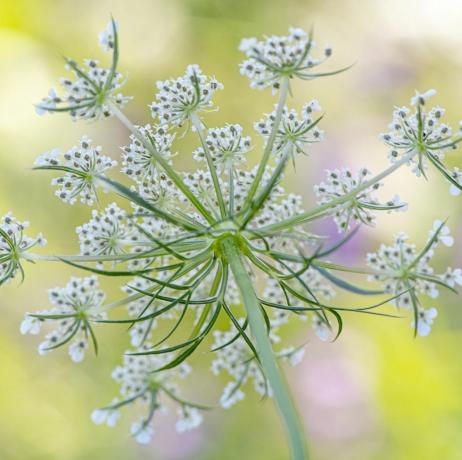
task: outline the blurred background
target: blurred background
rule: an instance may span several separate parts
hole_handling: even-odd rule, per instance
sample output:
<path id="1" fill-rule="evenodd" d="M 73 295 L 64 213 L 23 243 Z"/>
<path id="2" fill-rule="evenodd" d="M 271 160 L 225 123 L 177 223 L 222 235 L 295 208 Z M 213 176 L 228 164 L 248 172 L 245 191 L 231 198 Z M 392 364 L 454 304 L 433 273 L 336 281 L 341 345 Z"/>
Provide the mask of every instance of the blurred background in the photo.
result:
<path id="1" fill-rule="evenodd" d="M 31 220 L 31 233 L 42 231 L 50 242 L 46 252 L 67 254 L 79 251 L 73 227 L 89 220 L 90 210 L 82 205 L 66 206 L 53 196 L 49 174 L 30 171 L 35 156 L 54 147 L 69 149 L 85 132 L 115 158 L 128 136 L 115 119 L 96 124 L 72 123 L 68 116 L 36 117 L 33 106 L 63 74 L 61 55 L 105 58 L 97 45 L 97 33 L 105 27 L 111 12 L 119 22 L 121 46 L 120 70 L 129 76 L 124 94 L 136 96 L 125 111 L 135 122 L 149 122 L 148 103 L 154 98 L 154 81 L 181 74 L 188 63 L 196 63 L 223 82 L 226 90 L 216 96 L 221 111 L 207 115 L 210 127 L 226 122 L 240 122 L 250 134 L 253 123 L 276 102 L 270 91 L 252 92 L 237 68 L 242 57 L 237 49 L 241 37 L 286 33 L 288 25 L 315 29 L 317 43 L 333 46 L 329 70 L 356 62 L 349 72 L 334 77 L 295 85 L 291 105 L 299 109 L 308 99 L 317 98 L 327 114 L 322 124 L 327 140 L 311 149 L 310 157 L 301 157 L 286 179 L 293 191 L 302 194 L 307 206 L 313 203 L 312 184 L 319 182 L 325 168 L 366 165 L 375 172 L 387 164 L 387 151 L 378 138 L 389 122 L 393 105 L 405 105 L 415 90 L 438 89 L 434 102 L 448 109 L 448 120 L 455 125 L 462 116 L 462 3 L 458 0 L 234 0 L 78 0 L 0 0 L 0 216 L 11 210 L 21 220 Z M 295 343 L 307 342 L 306 357 L 300 366 L 287 372 L 305 423 L 313 460 L 392 460 L 462 459 L 462 359 L 462 315 L 459 297 L 445 295 L 428 304 L 440 310 L 431 336 L 414 340 L 409 320 L 348 315 L 342 337 L 334 344 L 318 342 L 308 324 L 285 330 Z M 0 460 L 160 459 L 165 460 L 287 459 L 284 433 L 271 402 L 262 403 L 249 391 L 245 402 L 228 411 L 213 411 L 199 430 L 177 436 L 170 416 L 157 418 L 155 439 L 150 446 L 140 447 L 128 436 L 129 415 L 113 430 L 91 424 L 90 411 L 110 401 L 117 390 L 109 375 L 128 343 L 122 329 L 100 328 L 102 349 L 98 358 L 90 356 L 80 365 L 72 365 L 65 349 L 40 358 L 36 353 L 37 337 L 21 337 L 18 327 L 25 312 L 47 307 L 46 289 L 64 284 L 73 271 L 51 263 L 27 267 L 26 281 L 18 287 L 18 279 L 0 290 Z M 434 265 L 441 271 L 462 264 L 462 201 L 448 194 L 448 185 L 431 173 L 427 184 L 404 169 L 387 182 L 386 193 L 399 193 L 410 205 L 410 213 L 379 217 L 376 229 L 362 229 L 338 261 L 362 265 L 366 253 L 382 242 L 390 242 L 394 233 L 403 230 L 421 244 L 435 219 L 450 217 L 449 224 L 457 238 L 452 250 L 442 249 Z M 210 358 L 205 348 L 195 358 L 198 370 L 187 392 L 198 400 L 214 400 L 225 381 L 208 373 Z M 189 153 L 197 144 L 191 136 L 182 141 L 179 163 L 184 170 L 192 167 Z M 337 304 L 366 304 L 371 300 L 340 295 Z M 325 221 L 319 230 L 336 237 L 332 223 Z M 117 297 L 117 286 L 104 283 L 104 287 Z M 462 165 L 455 152 L 453 165 Z"/>

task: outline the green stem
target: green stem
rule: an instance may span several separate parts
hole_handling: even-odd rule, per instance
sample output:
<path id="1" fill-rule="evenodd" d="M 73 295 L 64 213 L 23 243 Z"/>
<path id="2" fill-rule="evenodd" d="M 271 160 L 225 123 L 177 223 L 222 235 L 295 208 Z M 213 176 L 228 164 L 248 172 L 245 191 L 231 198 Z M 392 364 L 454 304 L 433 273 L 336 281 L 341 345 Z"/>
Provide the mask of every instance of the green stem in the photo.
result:
<path id="1" fill-rule="evenodd" d="M 263 370 L 269 382 L 281 415 L 284 421 L 291 448 L 292 460 L 306 460 L 308 457 L 306 449 L 304 431 L 286 382 L 277 363 L 268 335 L 260 303 L 255 293 L 252 282 L 243 263 L 238 246 L 233 239 L 229 238 L 222 241 L 222 248 L 236 280 L 246 309 L 249 322 Z"/>
<path id="2" fill-rule="evenodd" d="M 394 172 L 395 171 L 408 162 L 416 155 L 417 151 L 413 150 L 412 151 L 403 156 L 401 159 L 380 173 L 378 175 L 363 183 L 348 193 L 304 213 L 297 215 L 292 218 L 273 224 L 259 228 L 258 230 L 267 232 L 280 230 L 303 224 L 316 217 L 320 217 L 323 213 L 331 208 L 341 205 L 355 198 L 361 191 L 365 190 Z"/>
<path id="3" fill-rule="evenodd" d="M 205 135 L 202 127 L 202 123 L 196 113 L 191 113 L 191 119 L 192 123 L 196 130 L 198 134 L 205 154 L 208 167 L 214 186 L 220 210 L 221 217 L 224 218 L 226 217 L 226 209 L 216 169 L 211 155 L 208 147 L 206 141 Z"/>
<path id="4" fill-rule="evenodd" d="M 140 133 L 138 129 L 125 115 L 122 111 L 120 111 L 116 105 L 111 105 L 111 111 L 127 129 L 129 129 L 132 133 L 155 158 L 159 163 L 170 178 L 181 191 L 188 199 L 191 203 L 203 216 L 210 224 L 214 224 L 214 219 L 210 213 L 202 204 L 167 161 L 155 150 L 151 144 L 147 142 L 145 138 Z"/>
<path id="5" fill-rule="evenodd" d="M 289 77 L 284 77 L 282 80 L 279 99 L 276 111 L 275 118 L 271 132 L 265 147 L 262 159 L 260 163 L 254 180 L 248 193 L 244 208 L 251 203 L 255 194 L 256 193 L 269 160 L 273 147 L 282 116 L 283 111 L 289 90 Z"/>

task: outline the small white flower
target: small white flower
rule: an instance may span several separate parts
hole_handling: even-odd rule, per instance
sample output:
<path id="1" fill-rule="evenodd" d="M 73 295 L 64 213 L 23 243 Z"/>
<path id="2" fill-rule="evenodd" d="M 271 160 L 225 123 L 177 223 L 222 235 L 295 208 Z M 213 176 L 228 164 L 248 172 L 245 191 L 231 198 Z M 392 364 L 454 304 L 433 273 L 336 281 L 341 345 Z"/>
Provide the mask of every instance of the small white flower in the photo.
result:
<path id="1" fill-rule="evenodd" d="M 452 178 L 456 181 L 461 188 L 462 188 L 462 171 L 458 169 L 460 168 L 455 167 L 451 173 Z M 461 189 L 455 185 L 456 184 L 451 183 L 450 188 L 450 194 L 454 196 L 458 196 L 461 192 Z"/>
<path id="2" fill-rule="evenodd" d="M 437 242 L 442 242 L 445 246 L 450 247 L 454 244 L 454 239 L 450 234 L 450 230 L 448 226 L 444 225 L 440 230 L 437 238 Z M 439 220 L 435 220 L 433 224 L 433 228 L 430 232 L 429 238 L 432 238 L 436 232 L 441 226 L 443 221 Z"/>
<path id="3" fill-rule="evenodd" d="M 105 52 L 113 51 L 114 47 L 115 33 L 118 28 L 118 23 L 115 21 L 110 21 L 107 25 L 106 29 L 99 33 L 99 43 Z M 116 30 L 113 29 L 116 28 Z"/>
<path id="4" fill-rule="evenodd" d="M 189 406 L 182 406 L 178 411 L 179 418 L 176 423 L 176 428 L 177 432 L 181 433 L 195 428 L 199 426 L 202 422 L 203 418 L 199 410 L 193 407 Z"/>
<path id="5" fill-rule="evenodd" d="M 238 402 L 244 399 L 245 393 L 238 387 L 236 387 L 236 382 L 229 382 L 225 387 L 222 394 L 220 398 L 220 404 L 224 409 L 228 409 L 235 405 Z"/>
<path id="6" fill-rule="evenodd" d="M 77 363 L 83 361 L 83 360 L 85 356 L 85 352 L 88 347 L 88 342 L 85 340 L 81 339 L 79 340 L 73 341 L 69 347 L 69 354 L 72 360 L 72 361 Z"/>
<path id="7" fill-rule="evenodd" d="M 143 420 L 140 422 L 134 422 L 131 426 L 131 432 L 134 437 L 138 443 L 143 444 L 149 444 L 154 434 L 154 430 L 151 424 L 145 424 Z"/>
<path id="8" fill-rule="evenodd" d="M 453 288 L 454 288 L 456 284 L 462 286 L 462 269 L 460 268 L 455 269 L 449 268 L 448 268 L 446 272 L 442 275 L 440 275 L 440 278 L 448 285 Z"/>
<path id="9" fill-rule="evenodd" d="M 289 364 L 289 365 L 294 367 L 301 363 L 305 354 L 305 349 L 306 348 L 302 347 L 297 348 L 291 347 L 279 351 L 281 352 L 277 355 L 285 359 Z"/>
<path id="10" fill-rule="evenodd" d="M 420 336 L 428 336 L 431 331 L 431 327 L 438 313 L 436 308 L 431 308 L 426 310 L 420 307 L 418 311 L 417 330 L 417 334 Z M 415 327 L 415 321 L 412 322 L 412 327 Z"/>
<path id="11" fill-rule="evenodd" d="M 245 52 L 246 52 L 250 50 L 256 46 L 258 42 L 256 38 L 252 37 L 254 38 L 243 38 L 240 43 L 239 48 L 240 51 Z"/>
<path id="12" fill-rule="evenodd" d="M 421 93 L 416 90 L 415 93 L 415 97 L 414 95 L 411 99 L 411 105 L 415 106 L 418 105 L 424 105 L 427 100 L 437 94 L 435 89 L 430 89 L 425 92 L 426 93 Z"/>
<path id="13" fill-rule="evenodd" d="M 55 148 L 38 156 L 34 163 L 34 165 L 39 167 L 44 166 L 58 166 L 59 164 L 60 150 Z"/>
<path id="14" fill-rule="evenodd" d="M 110 427 L 114 427 L 120 417 L 120 412 L 115 409 L 97 409 L 92 412 L 91 416 L 92 422 L 98 425 L 104 423 Z M 117 400 L 114 400 L 113 403 L 117 403 Z"/>
<path id="15" fill-rule="evenodd" d="M 30 334 L 37 335 L 40 331 L 42 323 L 42 321 L 38 318 L 31 316 L 27 313 L 26 313 L 25 317 L 21 323 L 20 328 L 20 333 L 24 335 L 28 333 Z"/>
<path id="16" fill-rule="evenodd" d="M 326 342 L 332 340 L 333 336 L 332 330 L 330 329 L 328 325 L 324 322 L 317 316 L 313 316 L 313 328 L 315 332 L 315 333 L 319 339 Z"/>

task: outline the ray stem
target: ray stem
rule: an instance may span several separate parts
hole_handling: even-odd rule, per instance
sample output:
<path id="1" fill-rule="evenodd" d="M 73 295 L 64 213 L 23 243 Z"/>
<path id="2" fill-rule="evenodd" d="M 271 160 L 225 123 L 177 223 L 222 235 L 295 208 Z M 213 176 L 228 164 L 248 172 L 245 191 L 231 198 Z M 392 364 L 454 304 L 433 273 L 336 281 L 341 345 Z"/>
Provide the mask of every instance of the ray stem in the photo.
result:
<path id="1" fill-rule="evenodd" d="M 165 158 L 162 157 L 152 144 L 149 143 L 140 132 L 139 130 L 125 115 L 116 105 L 111 104 L 111 111 L 126 128 L 134 135 L 153 156 L 155 159 L 161 166 L 165 172 L 186 197 L 202 216 L 207 220 L 209 224 L 213 224 L 215 220 L 211 214 L 193 193 L 191 189 L 187 186 L 179 175 L 168 162 Z"/>

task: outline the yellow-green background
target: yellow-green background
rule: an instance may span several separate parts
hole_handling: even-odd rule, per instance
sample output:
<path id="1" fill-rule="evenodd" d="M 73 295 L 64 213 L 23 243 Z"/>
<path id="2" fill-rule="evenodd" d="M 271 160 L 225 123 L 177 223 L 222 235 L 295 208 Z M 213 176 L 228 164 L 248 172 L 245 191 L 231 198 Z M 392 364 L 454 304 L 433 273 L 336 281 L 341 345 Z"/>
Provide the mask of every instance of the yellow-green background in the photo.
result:
<path id="1" fill-rule="evenodd" d="M 65 116 L 36 117 L 32 104 L 41 98 L 62 74 L 61 53 L 77 58 L 103 55 L 96 45 L 96 33 L 104 27 L 111 12 L 120 23 L 121 69 L 129 78 L 124 93 L 136 96 L 126 111 L 137 122 L 149 122 L 148 104 L 153 98 L 155 81 L 180 74 L 188 63 L 196 62 L 224 83 L 226 90 L 217 96 L 220 112 L 207 115 L 210 126 L 239 121 L 250 132 L 252 123 L 275 102 L 270 92 L 252 92 L 237 68 L 241 56 L 237 49 L 240 37 L 284 32 L 289 25 L 308 28 L 314 25 L 319 44 L 328 43 L 335 49 L 330 68 L 357 62 L 348 73 L 320 81 L 297 84 L 292 105 L 299 107 L 310 98 L 317 97 L 325 110 L 326 142 L 312 149 L 310 157 L 300 158 L 296 173 L 289 173 L 289 186 L 312 204 L 312 182 L 320 179 L 324 167 L 365 164 L 376 171 L 387 164 L 386 151 L 377 136 L 387 126 L 393 105 L 405 104 L 415 89 L 438 88 L 436 102 L 449 109 L 448 119 L 455 124 L 462 115 L 462 3 L 458 0 L 162 0 L 66 0 L 0 0 L 0 216 L 12 209 L 18 218 L 32 221 L 32 231 L 43 231 L 50 242 L 48 252 L 68 253 L 77 251 L 74 227 L 88 219 L 89 209 L 79 205 L 69 207 L 53 197 L 48 175 L 29 170 L 35 156 L 53 147 L 68 148 L 85 132 L 116 158 L 127 136 L 114 119 L 97 124 L 73 123 Z M 409 317 L 399 320 L 349 316 L 344 334 L 334 345 L 317 342 L 308 324 L 292 328 L 289 334 L 296 343 L 307 341 L 306 358 L 300 368 L 290 371 L 290 380 L 304 418 L 313 460 L 462 460 L 462 412 L 461 316 L 459 297 L 446 295 L 426 305 L 438 306 L 440 313 L 430 337 L 413 340 Z M 81 365 L 72 365 L 64 349 L 42 358 L 36 354 L 37 337 L 21 337 L 18 330 L 23 313 L 46 306 L 46 288 L 63 284 L 73 271 L 59 265 L 27 266 L 27 280 L 19 287 L 17 280 L 0 290 L 0 460 L 119 460 L 123 459 L 278 460 L 287 458 L 284 435 L 271 402 L 261 403 L 253 396 L 229 411 L 214 411 L 198 431 L 181 436 L 174 433 L 171 417 L 157 419 L 155 440 L 148 447 L 137 447 L 128 434 L 128 413 L 116 429 L 94 426 L 88 417 L 92 409 L 111 400 L 116 388 L 109 375 L 127 344 L 123 329 L 100 330 L 102 350 L 98 359 L 91 356 Z M 460 199 L 451 197 L 443 180 L 431 173 L 428 184 L 403 170 L 388 182 L 387 191 L 392 194 L 398 191 L 410 204 L 410 213 L 379 217 L 377 228 L 361 232 L 343 260 L 359 264 L 367 251 L 402 229 L 422 244 L 434 219 L 445 217 L 460 240 L 462 224 Z M 186 393 L 202 401 L 216 398 L 225 380 L 213 378 L 207 370 L 210 356 L 203 348 L 194 361 L 198 369 Z M 461 265 L 462 239 L 450 250 L 442 250 L 435 263 L 439 268 Z M 179 159 L 181 167 L 190 167 L 189 155 L 196 142 L 189 137 L 183 141 Z M 338 304 L 369 301 L 341 295 Z M 460 153 L 455 153 L 453 163 L 461 165 Z M 113 297 L 118 292 L 105 283 Z"/>

